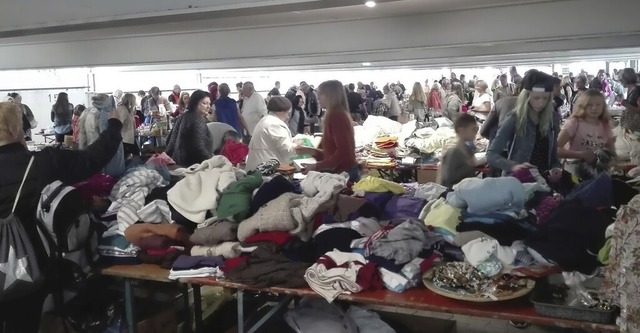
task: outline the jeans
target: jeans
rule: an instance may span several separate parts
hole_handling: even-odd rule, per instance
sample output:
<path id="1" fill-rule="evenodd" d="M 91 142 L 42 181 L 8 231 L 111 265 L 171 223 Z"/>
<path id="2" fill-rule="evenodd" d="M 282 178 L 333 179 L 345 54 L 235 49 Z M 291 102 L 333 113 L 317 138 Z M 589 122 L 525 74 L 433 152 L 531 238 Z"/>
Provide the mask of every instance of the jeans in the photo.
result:
<path id="1" fill-rule="evenodd" d="M 109 163 L 105 167 L 103 171 L 106 174 L 117 179 L 118 179 L 124 174 L 125 170 L 125 161 L 123 144 L 121 143 L 119 146 L 118 150 Z"/>
<path id="2" fill-rule="evenodd" d="M 60 134 L 56 133 L 55 136 L 56 142 L 61 143 L 65 142 L 64 141 L 64 137 L 67 135 L 73 135 L 73 134 L 72 130 L 71 132 Z"/>
<path id="3" fill-rule="evenodd" d="M 355 166 L 355 167 L 348 171 L 347 172 L 349 175 L 349 182 L 354 183 L 356 183 L 361 179 L 360 174 L 360 168 L 359 166 Z"/>

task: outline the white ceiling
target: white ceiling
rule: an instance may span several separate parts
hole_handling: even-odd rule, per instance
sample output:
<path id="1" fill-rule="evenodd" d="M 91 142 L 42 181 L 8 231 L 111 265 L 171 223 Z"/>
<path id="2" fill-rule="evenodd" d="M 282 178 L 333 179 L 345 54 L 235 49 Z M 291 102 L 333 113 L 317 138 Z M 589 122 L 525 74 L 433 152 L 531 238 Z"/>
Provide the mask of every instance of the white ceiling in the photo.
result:
<path id="1" fill-rule="evenodd" d="M 374 9 L 365 8 L 363 0 L 19 0 L 10 0 L 0 10 L 0 69 L 78 67 L 126 67 L 130 70 L 167 69 L 254 69 L 275 68 L 286 70 L 360 68 L 362 62 L 371 62 L 374 68 L 421 68 L 481 66 L 512 64 L 537 64 L 591 60 L 640 59 L 640 26 L 624 23 L 635 20 L 640 9 L 640 0 L 530 0 L 380 0 Z M 584 25 L 575 24 L 573 17 L 581 17 Z M 610 8 L 628 9 L 621 13 Z M 587 22 L 608 22 L 604 24 L 587 24 Z"/>
<path id="2" fill-rule="evenodd" d="M 5 31 L 16 29 L 27 29 L 37 27 L 45 27 L 102 21 L 108 21 L 127 18 L 140 17 L 161 16 L 206 11 L 215 11 L 298 3 L 320 1 L 320 0 L 180 0 L 110 0 L 106 1 L 102 0 L 19 0 L 3 2 L 3 9 L 0 15 L 0 30 Z M 15 13 L 28 13 L 28 15 L 15 15 Z"/>
<path id="3" fill-rule="evenodd" d="M 0 14 L 0 37 L 21 37 L 62 32 L 76 33 L 80 31 L 99 29 L 101 34 L 138 34 L 207 29 L 229 29 L 237 27 L 269 26 L 302 22 L 323 22 L 337 20 L 398 16 L 499 6 L 507 6 L 531 3 L 557 1 L 564 0 L 378 0 L 378 7 L 370 9 L 363 6 L 364 0 L 174 0 L 20 0 L 3 4 Z M 28 15 L 15 15 L 15 13 L 28 13 Z"/>

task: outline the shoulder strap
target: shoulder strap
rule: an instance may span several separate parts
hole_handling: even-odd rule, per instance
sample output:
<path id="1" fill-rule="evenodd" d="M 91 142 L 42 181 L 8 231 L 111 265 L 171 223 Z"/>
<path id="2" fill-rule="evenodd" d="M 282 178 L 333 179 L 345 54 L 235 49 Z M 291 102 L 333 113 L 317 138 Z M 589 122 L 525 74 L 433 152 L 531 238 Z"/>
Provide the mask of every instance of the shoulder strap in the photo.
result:
<path id="1" fill-rule="evenodd" d="M 21 193 L 24 184 L 29 173 L 29 172 L 34 160 L 34 156 L 32 155 L 30 159 L 29 163 L 25 172 L 20 186 L 17 193 L 12 210 L 12 214 L 14 213 L 18 203 Z"/>
<path id="2" fill-rule="evenodd" d="M 577 135 L 579 131 L 580 124 L 580 120 L 579 118 L 575 118 L 576 122 L 577 122 L 576 126 L 576 130 L 574 131 L 573 136 L 571 140 L 571 145 L 573 146 L 577 137 Z"/>

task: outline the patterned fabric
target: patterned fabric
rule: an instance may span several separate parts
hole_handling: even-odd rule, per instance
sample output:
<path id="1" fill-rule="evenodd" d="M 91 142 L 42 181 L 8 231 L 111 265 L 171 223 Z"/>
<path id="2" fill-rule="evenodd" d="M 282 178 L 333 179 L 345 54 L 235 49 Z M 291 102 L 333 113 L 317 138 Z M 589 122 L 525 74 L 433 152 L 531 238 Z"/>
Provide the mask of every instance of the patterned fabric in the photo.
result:
<path id="1" fill-rule="evenodd" d="M 270 159 L 272 160 L 266 161 L 261 163 L 257 166 L 255 171 L 257 171 L 261 172 L 263 176 L 271 176 L 275 174 L 276 170 L 280 165 L 279 161 L 275 159 Z"/>
<path id="2" fill-rule="evenodd" d="M 384 101 L 380 99 L 373 102 L 373 106 L 372 111 L 369 115 L 378 116 L 384 116 L 389 111 L 389 107 L 384 103 Z"/>
<path id="3" fill-rule="evenodd" d="M 611 240 L 610 264 L 605 271 L 605 279 L 602 291 L 605 297 L 615 304 L 620 305 L 621 313 L 617 323 L 620 328 L 621 333 L 634 332 L 640 332 L 640 295 L 638 291 L 640 287 L 640 195 L 636 195 L 627 206 L 623 206 L 618 213 Z"/>
<path id="4" fill-rule="evenodd" d="M 627 130 L 632 133 L 640 132 L 640 115 L 636 113 L 631 112 L 626 108 L 622 113 L 620 121 L 620 125 L 623 129 Z M 638 106 L 637 103 L 638 98 L 640 98 L 640 90 L 637 85 L 632 91 L 628 92 L 628 96 L 626 100 L 633 106 Z"/>
<path id="5" fill-rule="evenodd" d="M 117 212 L 118 229 L 121 234 L 130 226 L 136 223 L 141 217 L 137 214 L 144 206 L 145 198 L 150 191 L 157 187 L 167 186 L 167 183 L 158 172 L 144 168 L 139 168 L 124 176 L 112 189 L 110 198 L 112 203 L 108 210 L 104 215 L 106 216 L 111 214 Z"/>

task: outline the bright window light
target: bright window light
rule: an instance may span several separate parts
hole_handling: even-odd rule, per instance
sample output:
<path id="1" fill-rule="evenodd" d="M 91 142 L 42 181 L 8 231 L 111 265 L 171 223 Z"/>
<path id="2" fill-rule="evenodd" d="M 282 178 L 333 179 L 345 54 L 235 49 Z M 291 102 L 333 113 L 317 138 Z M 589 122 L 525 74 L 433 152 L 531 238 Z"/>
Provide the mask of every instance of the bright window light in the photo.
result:
<path id="1" fill-rule="evenodd" d="M 363 62 L 362 65 L 364 67 L 370 67 L 371 65 L 371 63 L 369 62 Z"/>
<path id="2" fill-rule="evenodd" d="M 367 1 L 365 4 L 367 7 L 372 8 L 376 6 L 376 2 L 374 1 Z"/>

